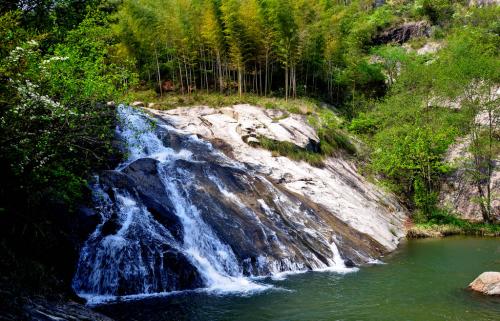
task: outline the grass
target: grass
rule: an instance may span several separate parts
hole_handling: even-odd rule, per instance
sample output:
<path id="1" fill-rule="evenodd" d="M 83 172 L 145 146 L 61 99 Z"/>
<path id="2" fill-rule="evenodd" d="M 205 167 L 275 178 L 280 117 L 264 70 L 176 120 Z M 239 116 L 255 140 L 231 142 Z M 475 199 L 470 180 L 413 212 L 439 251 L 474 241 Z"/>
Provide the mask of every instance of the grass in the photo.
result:
<path id="1" fill-rule="evenodd" d="M 262 148 L 272 151 L 274 156 L 284 156 L 294 160 L 302 160 L 316 167 L 322 167 L 324 159 L 330 156 L 334 156 L 337 151 L 342 150 L 351 155 L 356 154 L 357 149 L 351 141 L 350 137 L 339 128 L 321 128 L 317 130 L 320 141 L 317 150 L 310 150 L 299 147 L 293 143 L 273 140 L 265 137 L 259 137 L 259 143 Z"/>
<path id="2" fill-rule="evenodd" d="M 263 148 L 272 151 L 274 156 L 284 156 L 297 161 L 301 160 L 305 161 L 314 166 L 321 167 L 323 164 L 324 155 L 320 153 L 311 151 L 301 148 L 294 144 L 289 142 L 279 141 L 274 140 L 264 137 L 259 137 L 260 146 Z"/>
<path id="3" fill-rule="evenodd" d="M 284 98 L 274 97 L 267 97 L 250 94 L 245 94 L 241 96 L 235 95 L 227 95 L 216 93 L 195 92 L 190 95 L 182 95 L 174 93 L 168 93 L 161 97 L 153 90 L 136 90 L 129 93 L 122 97 L 122 101 L 129 103 L 136 101 L 143 101 L 147 106 L 150 102 L 154 104 L 153 108 L 161 110 L 166 110 L 179 107 L 198 106 L 202 105 L 216 108 L 240 104 L 249 104 L 268 109 L 279 109 L 290 113 L 308 115 L 313 114 L 321 108 L 319 101 L 311 98 L 305 98 L 289 99 L 287 102 Z"/>
<path id="4" fill-rule="evenodd" d="M 487 236 L 500 236 L 500 224 L 490 224 L 479 222 L 471 222 L 460 218 L 443 210 L 435 210 L 425 222 L 421 221 L 416 224 L 408 230 L 407 237 L 411 238 L 434 237 L 440 237 L 454 235 L 464 235 Z"/>

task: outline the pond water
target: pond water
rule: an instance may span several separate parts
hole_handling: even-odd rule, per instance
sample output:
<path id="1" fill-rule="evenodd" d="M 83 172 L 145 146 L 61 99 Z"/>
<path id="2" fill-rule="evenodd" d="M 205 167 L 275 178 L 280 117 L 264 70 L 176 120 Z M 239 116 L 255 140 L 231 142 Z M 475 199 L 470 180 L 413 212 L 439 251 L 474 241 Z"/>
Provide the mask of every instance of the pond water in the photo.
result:
<path id="1" fill-rule="evenodd" d="M 483 296 L 466 290 L 466 286 L 483 271 L 500 271 L 500 238 L 471 238 L 455 237 L 442 239 L 411 240 L 402 244 L 396 252 L 383 259 L 385 264 L 362 267 L 357 272 L 345 274 L 329 272 L 311 272 L 289 276 L 282 280 L 263 279 L 258 282 L 274 285 L 271 289 L 259 293 L 218 295 L 205 293 L 187 292 L 159 297 L 108 304 L 96 307 L 100 311 L 119 320 L 252 320 L 385 320 L 412 320 L 433 321 L 454 320 L 467 321 L 500 320 L 500 298 Z"/>

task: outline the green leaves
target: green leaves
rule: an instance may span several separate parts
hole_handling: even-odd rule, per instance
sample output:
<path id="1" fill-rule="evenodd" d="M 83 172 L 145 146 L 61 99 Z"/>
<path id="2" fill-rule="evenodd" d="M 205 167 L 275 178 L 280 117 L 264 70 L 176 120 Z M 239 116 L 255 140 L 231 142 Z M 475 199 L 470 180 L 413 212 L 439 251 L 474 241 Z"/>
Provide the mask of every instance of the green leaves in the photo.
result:
<path id="1" fill-rule="evenodd" d="M 0 115 L 0 162 L 4 171 L 9 192 L 25 198 L 34 206 L 49 199 L 70 203 L 80 196 L 85 182 L 84 178 L 94 169 L 107 165 L 112 152 L 111 143 L 114 134 L 114 110 L 107 108 L 104 103 L 122 93 L 123 87 L 124 66 L 114 62 L 111 54 L 115 41 L 106 20 L 100 14 L 86 18 L 76 29 L 68 32 L 65 41 L 56 45 L 51 53 L 45 53 L 36 40 L 20 41 L 4 56 L 0 58 L 0 88 L 2 92 Z M 126 72 L 125 77 L 133 78 L 132 74 Z"/>

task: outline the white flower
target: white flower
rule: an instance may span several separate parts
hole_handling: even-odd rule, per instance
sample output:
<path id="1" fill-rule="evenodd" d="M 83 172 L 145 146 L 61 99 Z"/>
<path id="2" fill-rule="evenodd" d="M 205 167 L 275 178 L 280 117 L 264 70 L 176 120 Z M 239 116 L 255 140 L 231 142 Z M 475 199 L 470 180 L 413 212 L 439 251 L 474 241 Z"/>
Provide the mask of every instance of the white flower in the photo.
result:
<path id="1" fill-rule="evenodd" d="M 42 61 L 42 64 L 46 64 L 56 61 L 64 61 L 69 59 L 69 57 L 65 56 L 67 57 L 54 56 L 50 58 Z"/>

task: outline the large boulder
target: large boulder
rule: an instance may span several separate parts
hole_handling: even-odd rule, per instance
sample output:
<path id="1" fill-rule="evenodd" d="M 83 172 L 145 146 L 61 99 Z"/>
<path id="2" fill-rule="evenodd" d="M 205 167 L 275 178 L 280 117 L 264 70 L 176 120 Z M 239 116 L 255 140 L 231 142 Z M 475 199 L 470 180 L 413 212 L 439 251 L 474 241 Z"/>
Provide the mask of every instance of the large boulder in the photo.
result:
<path id="1" fill-rule="evenodd" d="M 237 105 L 219 109 L 204 107 L 181 108 L 165 111 L 147 110 L 176 128 L 185 132 L 195 134 L 212 142 L 217 142 L 217 146 L 224 145 L 228 156 L 252 170 L 258 175 L 269 178 L 285 190 L 295 194 L 306 202 L 320 204 L 324 214 L 323 220 L 332 222 L 334 226 L 341 226 L 340 222 L 359 233 L 367 235 L 380 244 L 384 251 L 390 251 L 396 248 L 400 238 L 406 234 L 404 224 L 407 217 L 406 212 L 392 196 L 385 193 L 358 174 L 355 163 L 340 157 L 325 159 L 322 169 L 305 162 L 292 160 L 286 157 L 277 157 L 271 152 L 253 144 L 255 136 L 264 136 L 271 139 L 290 142 L 301 148 L 309 148 L 308 144 L 319 141 L 313 128 L 307 124 L 305 117 L 248 105 Z M 266 199 L 264 189 L 263 194 L 257 198 Z M 246 195 L 251 195 L 249 191 L 245 191 Z M 202 155 L 194 152 L 193 155 Z"/>
<path id="2" fill-rule="evenodd" d="M 315 150 L 318 148 L 319 138 L 313 127 L 309 125 L 304 115 L 291 114 L 282 110 L 272 109 L 265 109 L 246 104 L 242 104 L 218 109 L 207 107 L 180 108 L 167 112 L 173 117 L 168 120 L 175 126 L 179 126 L 188 131 L 207 137 L 213 136 L 212 129 L 215 123 L 229 127 L 235 127 L 236 134 L 240 137 L 242 141 L 248 144 L 257 143 L 259 137 L 264 137 L 268 139 L 280 142 L 288 142 L 293 144 L 302 149 Z M 149 110 L 158 115 L 163 113 L 160 111 Z"/>
<path id="3" fill-rule="evenodd" d="M 500 296 L 500 272 L 484 272 L 476 278 L 473 282 L 469 284 L 468 288 L 472 290 L 483 294 L 488 295 Z"/>

